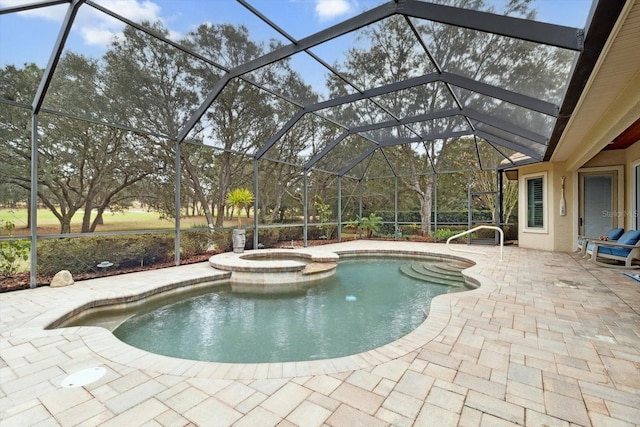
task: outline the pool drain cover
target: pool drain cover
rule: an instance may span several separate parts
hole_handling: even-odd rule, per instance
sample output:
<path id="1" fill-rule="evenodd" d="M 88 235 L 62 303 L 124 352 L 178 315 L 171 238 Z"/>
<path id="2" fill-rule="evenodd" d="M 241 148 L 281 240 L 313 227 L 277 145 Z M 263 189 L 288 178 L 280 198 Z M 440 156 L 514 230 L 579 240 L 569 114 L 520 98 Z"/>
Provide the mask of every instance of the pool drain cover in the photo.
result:
<path id="1" fill-rule="evenodd" d="M 67 377 L 62 381 L 61 386 L 67 388 L 80 387 L 89 384 L 98 380 L 103 377 L 106 373 L 106 369 L 103 367 L 95 367 L 91 368 L 88 368 L 77 372 Z"/>

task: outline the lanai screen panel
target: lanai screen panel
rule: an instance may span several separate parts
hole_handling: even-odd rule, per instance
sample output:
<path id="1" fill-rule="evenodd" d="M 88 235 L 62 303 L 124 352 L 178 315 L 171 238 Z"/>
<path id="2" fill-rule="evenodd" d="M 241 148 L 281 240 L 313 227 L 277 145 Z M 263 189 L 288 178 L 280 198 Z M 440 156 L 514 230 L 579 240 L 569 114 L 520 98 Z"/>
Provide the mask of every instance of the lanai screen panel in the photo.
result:
<path id="1" fill-rule="evenodd" d="M 462 115 L 453 115 L 447 117 L 421 121 L 407 125 L 413 132 L 422 136 L 424 141 L 428 142 L 433 139 L 445 138 L 452 133 L 472 133 L 473 129 Z"/>
<path id="2" fill-rule="evenodd" d="M 425 84 L 421 84 L 405 89 L 398 90 L 370 98 L 386 109 L 396 117 L 404 119 L 426 114 L 434 113 L 440 111 L 447 111 L 458 107 L 453 96 L 444 83 L 436 80 Z M 436 78 L 434 73 L 430 72 L 425 76 L 433 75 Z"/>
<path id="3" fill-rule="evenodd" d="M 264 88 L 300 106 L 315 103 L 320 99 L 321 94 L 316 86 L 318 82 L 310 80 L 309 74 L 314 75 L 321 75 L 326 72 L 326 68 L 312 58 L 307 53 L 303 52 L 292 56 L 257 69 L 257 70 L 243 74 L 242 77 L 260 84 Z"/>
<path id="4" fill-rule="evenodd" d="M 31 116 L 28 109 L 0 103 L 0 158 L 2 158 L 2 165 L 0 169 L 0 193 L 7 204 L 11 207 L 19 206 L 27 203 L 29 199 L 31 180 Z M 27 222 L 17 217 L 8 219 L 18 228 L 27 227 Z"/>
<path id="5" fill-rule="evenodd" d="M 0 14 L 0 69 L 4 69 L 0 74 L 0 98 L 29 105 L 32 103 L 42 76 L 42 71 L 47 64 L 58 33 L 61 21 L 67 9 L 67 5 L 58 5 L 30 11 Z M 37 3 L 32 1 L 22 1 L 10 6 L 15 6 Z M 45 12 L 51 19 L 36 19 L 37 16 L 41 15 Z M 24 37 L 30 33 L 38 33 L 38 38 Z M 1 6 L 0 11 L 7 9 Z"/>
<path id="6" fill-rule="evenodd" d="M 331 77 L 329 88 L 331 96 L 339 96 L 353 91 L 351 84 L 359 90 L 366 90 L 402 80 L 416 77 L 436 71 L 418 40 L 404 21 L 403 17 L 395 15 L 362 28 L 310 49 L 323 58 L 332 58 L 331 63 L 335 63 L 335 68 L 347 81 L 342 80 L 337 77 Z"/>
<path id="7" fill-rule="evenodd" d="M 42 113 L 39 117 L 38 159 L 39 193 L 40 203 L 56 214 L 57 222 L 45 229 L 52 234 L 85 231 L 101 231 L 100 216 L 108 225 L 108 216 L 128 207 L 136 200 L 155 210 L 159 216 L 174 213 L 175 199 L 171 197 L 175 175 L 173 153 L 174 143 L 170 140 L 55 114 Z M 51 224 L 51 212 L 38 211 L 38 216 L 44 212 L 50 220 L 37 220 L 42 225 Z M 174 224 L 167 222 L 167 228 L 171 228 Z"/>
<path id="8" fill-rule="evenodd" d="M 208 29 L 202 35 L 207 41 L 198 45 L 194 48 L 196 52 L 227 67 L 236 66 L 277 49 L 281 43 L 289 43 L 286 38 L 237 1 L 227 1 L 223 3 L 212 3 L 206 0 L 190 0 L 181 2 L 179 16 L 173 16 L 171 22 L 178 20 L 182 21 L 180 27 L 184 29 L 183 32 L 201 33 L 204 27 L 212 27 L 217 30 L 213 33 L 223 32 L 223 38 L 213 37 Z M 236 41 L 233 45 L 226 45 L 220 42 L 225 39 Z"/>
<path id="9" fill-rule="evenodd" d="M 365 178 L 372 179 L 393 177 L 396 176 L 392 167 L 384 152 L 384 149 L 377 149 L 345 173 L 345 176 L 360 180 Z"/>
<path id="10" fill-rule="evenodd" d="M 258 218 L 259 224 L 300 224 L 302 220 L 304 177 L 304 173 L 301 167 L 281 162 L 276 162 L 265 159 L 258 163 L 258 203 L 259 213 Z"/>
<path id="11" fill-rule="evenodd" d="M 72 27 L 71 34 L 83 28 L 74 29 L 99 14 L 101 21 L 110 28 L 122 28 L 122 32 L 112 35 L 108 45 L 92 52 L 92 56 L 79 52 L 70 42 L 65 47 L 44 100 L 44 108 L 98 121 L 175 138 L 184 124 L 203 101 L 203 93 L 214 84 L 220 74 L 219 69 L 149 34 L 88 6 L 84 5 L 79 11 Z M 156 33 L 168 35 L 168 31 L 159 23 L 151 27 Z"/>
<path id="12" fill-rule="evenodd" d="M 248 155 L 253 155 L 300 109 L 294 105 L 238 77 L 228 82 L 187 136 L 185 141 L 191 140 L 227 151 Z"/>
<path id="13" fill-rule="evenodd" d="M 412 22 L 442 71 L 451 73 L 519 93 L 559 104 L 563 96 L 573 62 L 578 54 L 568 50 L 503 36 L 419 19 L 412 18 Z"/>
<path id="14" fill-rule="evenodd" d="M 318 111 L 319 115 L 335 121 L 347 127 L 354 127 L 367 125 L 392 120 L 392 116 L 369 99 L 363 99 L 352 102 L 342 104 L 338 106 L 326 108 Z"/>
<path id="15" fill-rule="evenodd" d="M 368 140 L 357 135 L 349 135 L 338 144 L 329 152 L 315 163 L 312 168 L 339 174 L 348 170 L 344 170 L 357 160 L 364 153 L 371 153 L 378 145 Z"/>
<path id="16" fill-rule="evenodd" d="M 588 15 L 593 2 L 592 0 L 570 0 L 570 5 L 572 13 L 568 14 L 543 12 L 539 10 L 541 4 L 544 0 L 532 3 L 531 8 L 524 9 L 516 4 L 510 6 L 507 2 L 469 1 L 447 0 L 431 0 L 431 2 L 442 5 L 459 7 L 459 8 L 493 13 L 494 14 L 517 17 L 548 23 L 560 25 L 577 26 L 581 27 L 586 24 Z"/>
<path id="17" fill-rule="evenodd" d="M 292 126 L 290 130 L 283 135 L 264 153 L 263 158 L 278 161 L 283 161 L 299 165 L 303 165 L 311 158 L 320 152 L 343 132 L 343 129 L 334 123 L 320 116 L 312 114 L 306 114 Z"/>
<path id="18" fill-rule="evenodd" d="M 517 151 L 494 144 L 488 142 L 482 138 L 477 138 L 477 144 L 480 161 L 483 170 L 491 170 L 495 169 L 506 159 L 516 154 Z"/>
<path id="19" fill-rule="evenodd" d="M 526 108 L 512 103 L 488 96 L 477 93 L 469 90 L 453 86 L 453 90 L 458 96 L 464 106 L 487 114 L 493 118 L 501 120 L 509 124 L 523 129 L 526 131 L 535 132 L 543 135 L 549 137 L 555 123 L 555 117 L 552 115 Z"/>
<path id="20" fill-rule="evenodd" d="M 439 144 L 434 151 L 433 157 L 436 164 L 436 173 L 444 173 L 453 171 L 470 170 L 480 169 L 481 166 L 479 158 L 478 148 L 473 136 L 464 136 L 464 137 L 444 139 L 434 141 L 434 144 Z"/>
<path id="21" fill-rule="evenodd" d="M 415 142 L 413 143 L 408 143 L 386 147 L 383 150 L 387 159 L 388 159 L 392 169 L 399 177 L 405 177 L 414 175 L 429 175 L 435 172 L 434 166 L 431 155 L 427 150 L 426 144 L 422 142 Z"/>
<path id="22" fill-rule="evenodd" d="M 487 134 L 487 137 L 495 141 L 497 136 L 498 141 L 494 142 L 497 146 L 500 142 L 502 147 L 505 149 L 510 149 L 517 152 L 529 150 L 538 155 L 542 155 L 546 149 L 546 139 L 544 142 L 540 142 L 504 131 L 505 130 L 480 122 L 476 122 L 472 121 L 472 122 L 479 133 L 483 132 Z"/>

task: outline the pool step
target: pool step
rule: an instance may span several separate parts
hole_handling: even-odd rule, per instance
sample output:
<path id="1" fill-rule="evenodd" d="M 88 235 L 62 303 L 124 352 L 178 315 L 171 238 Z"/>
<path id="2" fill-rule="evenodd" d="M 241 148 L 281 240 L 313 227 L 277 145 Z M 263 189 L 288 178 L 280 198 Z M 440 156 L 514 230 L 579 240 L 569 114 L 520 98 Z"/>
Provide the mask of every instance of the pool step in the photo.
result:
<path id="1" fill-rule="evenodd" d="M 440 269 L 456 273 L 460 273 L 462 269 L 463 270 L 471 266 L 472 264 L 456 262 L 449 262 L 451 263 L 443 262 L 440 263 L 433 265 Z"/>
<path id="2" fill-rule="evenodd" d="M 452 275 L 446 275 L 439 273 L 430 271 L 422 266 L 416 266 L 413 264 L 423 264 L 421 263 L 416 263 L 409 265 L 404 265 L 400 267 L 400 271 L 404 274 L 417 280 L 457 287 L 465 287 L 465 282 L 462 276 L 457 277 Z M 420 272 L 416 270 L 420 268 Z"/>
<path id="3" fill-rule="evenodd" d="M 436 279 L 441 279 L 450 280 L 450 279 L 463 281 L 464 279 L 460 271 L 455 271 L 443 269 L 436 264 L 424 263 L 417 262 L 412 264 L 411 263 L 411 268 L 418 273 Z"/>

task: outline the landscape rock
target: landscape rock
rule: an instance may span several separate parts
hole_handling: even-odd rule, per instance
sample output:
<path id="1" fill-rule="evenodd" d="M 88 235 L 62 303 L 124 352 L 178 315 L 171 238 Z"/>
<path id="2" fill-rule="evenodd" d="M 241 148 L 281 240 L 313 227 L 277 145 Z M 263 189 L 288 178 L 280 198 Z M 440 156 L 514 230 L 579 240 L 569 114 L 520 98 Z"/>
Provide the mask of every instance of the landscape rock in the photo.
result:
<path id="1" fill-rule="evenodd" d="M 68 270 L 62 270 L 55 274 L 50 284 L 50 287 L 62 287 L 72 285 L 74 284 L 74 280 L 71 274 Z"/>

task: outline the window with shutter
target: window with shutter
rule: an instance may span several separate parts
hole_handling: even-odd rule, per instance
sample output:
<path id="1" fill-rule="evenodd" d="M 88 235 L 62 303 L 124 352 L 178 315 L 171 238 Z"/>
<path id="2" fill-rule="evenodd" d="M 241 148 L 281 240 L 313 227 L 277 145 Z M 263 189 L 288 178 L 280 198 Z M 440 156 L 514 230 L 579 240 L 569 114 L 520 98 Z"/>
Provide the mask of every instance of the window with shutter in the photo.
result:
<path id="1" fill-rule="evenodd" d="M 543 176 L 531 178 L 526 179 L 527 197 L 527 228 L 544 228 L 544 199 Z"/>

